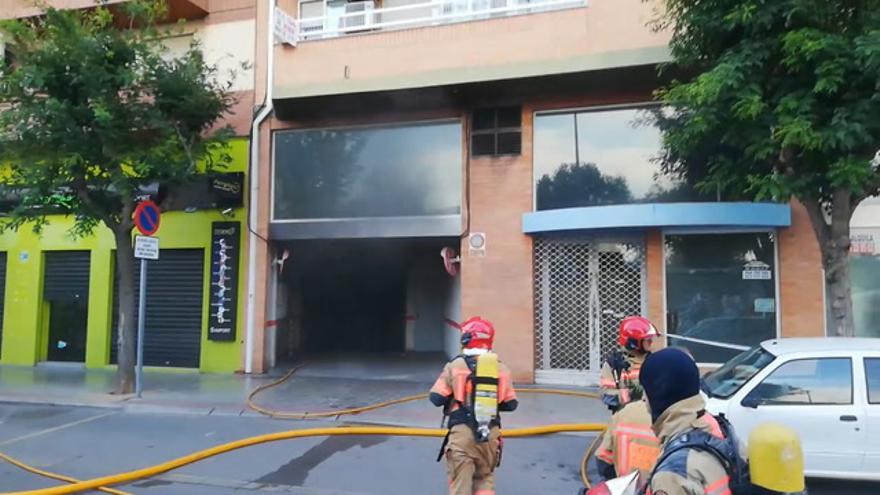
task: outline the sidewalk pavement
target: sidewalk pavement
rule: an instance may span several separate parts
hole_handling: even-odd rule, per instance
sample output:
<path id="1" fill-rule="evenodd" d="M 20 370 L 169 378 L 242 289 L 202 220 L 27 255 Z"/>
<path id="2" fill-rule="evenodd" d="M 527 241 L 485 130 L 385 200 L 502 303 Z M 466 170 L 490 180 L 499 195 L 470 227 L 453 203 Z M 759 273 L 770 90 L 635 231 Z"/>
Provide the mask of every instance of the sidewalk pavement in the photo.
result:
<path id="1" fill-rule="evenodd" d="M 282 369 L 266 375 L 177 373 L 157 371 L 145 372 L 143 397 L 112 395 L 115 370 L 92 370 L 66 365 L 42 364 L 35 367 L 0 366 L 0 402 L 28 403 L 107 408 L 136 413 L 252 416 L 260 414 L 246 407 L 247 394 L 255 388 L 278 379 L 286 370 Z M 403 357 L 391 360 L 383 357 L 335 356 L 310 362 L 298 369 L 290 379 L 257 395 L 255 402 L 265 408 L 278 411 L 319 412 L 357 407 L 427 392 L 443 362 L 435 357 Z M 557 423 L 607 422 L 608 414 L 601 402 L 588 398 L 520 393 L 520 409 L 504 415 L 504 427 L 521 427 Z M 396 405 L 355 415 L 308 420 L 308 421 L 358 423 L 422 427 L 439 427 L 442 413 L 425 400 Z"/>

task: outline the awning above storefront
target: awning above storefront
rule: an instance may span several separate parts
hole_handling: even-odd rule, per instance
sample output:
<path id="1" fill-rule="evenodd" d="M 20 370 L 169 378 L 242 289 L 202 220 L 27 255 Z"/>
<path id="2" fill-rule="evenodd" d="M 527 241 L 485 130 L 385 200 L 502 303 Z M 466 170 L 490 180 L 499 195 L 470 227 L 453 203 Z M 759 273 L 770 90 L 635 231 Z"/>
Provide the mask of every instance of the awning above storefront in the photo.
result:
<path id="1" fill-rule="evenodd" d="M 564 231 L 663 228 L 692 229 L 784 228 L 791 226 L 791 209 L 789 204 L 741 202 L 720 203 L 656 203 L 613 205 L 559 209 L 527 213 L 523 215 L 523 233 L 530 234 Z"/>

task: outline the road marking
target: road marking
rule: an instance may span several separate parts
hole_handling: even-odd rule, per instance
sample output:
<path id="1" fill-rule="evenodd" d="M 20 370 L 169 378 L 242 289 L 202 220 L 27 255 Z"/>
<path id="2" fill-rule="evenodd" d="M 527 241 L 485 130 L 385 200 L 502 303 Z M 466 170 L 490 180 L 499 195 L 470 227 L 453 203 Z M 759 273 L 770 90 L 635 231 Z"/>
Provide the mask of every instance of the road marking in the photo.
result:
<path id="1" fill-rule="evenodd" d="M 333 489 L 276 484 L 268 484 L 249 481 L 236 480 L 189 475 L 177 473 L 169 473 L 133 483 L 131 487 L 148 487 L 166 483 L 184 485 L 193 485 L 237 490 L 276 493 L 286 493 L 296 495 L 368 495 L 364 492 L 355 492 Z"/>
<path id="2" fill-rule="evenodd" d="M 30 433 L 25 435 L 0 442 L 0 446 L 4 446 L 33 438 L 42 436 L 66 429 L 103 418 L 117 413 L 114 411 L 93 416 L 57 426 L 50 428 Z"/>

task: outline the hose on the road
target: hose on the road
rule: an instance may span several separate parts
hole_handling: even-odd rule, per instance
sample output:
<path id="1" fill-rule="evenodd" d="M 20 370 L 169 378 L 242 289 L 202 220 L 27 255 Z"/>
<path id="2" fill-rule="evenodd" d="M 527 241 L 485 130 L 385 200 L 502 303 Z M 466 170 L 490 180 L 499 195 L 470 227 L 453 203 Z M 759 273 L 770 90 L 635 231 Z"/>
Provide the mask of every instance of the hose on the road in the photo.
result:
<path id="1" fill-rule="evenodd" d="M 301 419 L 334 417 L 346 415 L 352 415 L 379 409 L 399 404 L 427 399 L 429 394 L 417 394 L 360 407 L 318 412 L 299 412 L 275 410 L 255 404 L 255 397 L 262 392 L 282 384 L 291 378 L 303 366 L 301 365 L 292 369 L 280 378 L 270 383 L 257 387 L 249 393 L 246 402 L 247 407 L 259 413 L 273 418 L 286 419 Z M 519 388 L 516 393 L 527 394 L 541 394 L 570 396 L 597 399 L 601 398 L 598 393 L 572 390 L 537 388 Z"/>
<path id="2" fill-rule="evenodd" d="M 600 444 L 602 438 L 602 434 L 596 436 L 585 451 L 581 461 L 580 472 L 581 479 L 585 487 L 588 489 L 592 488 L 588 475 L 588 466 L 590 458 L 594 455 Z"/>
<path id="3" fill-rule="evenodd" d="M 61 495 L 78 493 L 102 487 L 130 483 L 141 479 L 148 478 L 227 452 L 259 444 L 295 438 L 322 436 L 365 435 L 432 437 L 440 438 L 446 435 L 446 430 L 438 429 L 387 427 L 359 427 L 348 427 L 315 428 L 280 432 L 245 438 L 199 451 L 185 456 L 152 466 L 113 475 L 82 481 L 68 485 L 42 489 L 7 493 L 6 495 Z M 605 429 L 605 424 L 558 424 L 535 427 L 505 430 L 504 434 L 505 438 L 516 438 L 564 432 L 599 432 Z"/>
<path id="4" fill-rule="evenodd" d="M 31 466 L 3 453 L 0 453 L 0 459 L 14 466 L 31 473 L 48 478 L 69 483 L 79 483 L 81 480 L 63 475 L 47 471 Z M 99 491 L 115 495 L 132 495 L 130 493 L 110 488 L 102 487 L 97 487 L 97 491 Z"/>
<path id="5" fill-rule="evenodd" d="M 22 463 L 14 464 L 35 473 L 73 484 L 65 486 L 14 493 L 18 495 L 44 495 L 77 493 L 110 485 L 117 485 L 155 476 L 226 452 L 262 443 L 288 439 L 317 436 L 360 435 L 373 435 L 441 437 L 446 434 L 445 430 L 391 427 L 335 427 L 293 430 L 247 438 L 210 448 L 157 465 L 137 470 L 85 481 L 80 481 L 50 473 L 40 472 Z M 427 399 L 427 394 L 418 394 L 360 407 L 328 411 L 306 412 L 279 411 L 260 406 L 254 400 L 259 393 L 282 384 L 292 377 L 301 366 L 292 369 L 279 379 L 256 388 L 249 393 L 246 401 L 247 407 L 259 413 L 273 418 L 295 419 L 323 418 L 357 414 L 399 404 Z M 563 432 L 602 432 L 605 428 L 604 424 L 559 424 L 535 427 L 505 430 L 504 437 L 513 438 Z M 522 388 L 517 391 L 523 394 L 548 394 L 597 399 L 599 395 L 592 392 L 537 388 Z M 586 487 L 590 487 L 585 470 L 587 461 L 597 442 L 597 437 L 586 451 L 581 468 L 581 475 Z M 103 489 L 117 495 L 131 495 L 110 489 Z"/>

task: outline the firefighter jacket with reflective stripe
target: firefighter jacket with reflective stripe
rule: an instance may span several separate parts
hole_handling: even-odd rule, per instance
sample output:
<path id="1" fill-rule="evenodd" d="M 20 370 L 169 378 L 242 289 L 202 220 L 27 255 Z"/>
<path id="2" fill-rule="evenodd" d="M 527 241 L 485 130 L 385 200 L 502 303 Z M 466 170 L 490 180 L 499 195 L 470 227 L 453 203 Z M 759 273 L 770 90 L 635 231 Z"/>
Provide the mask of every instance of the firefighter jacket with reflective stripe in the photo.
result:
<path id="1" fill-rule="evenodd" d="M 469 358 L 460 355 L 446 364 L 443 370 L 431 389 L 430 393 L 450 399 L 446 410 L 449 416 L 449 428 L 458 424 L 466 424 L 472 427 L 476 427 L 476 421 L 473 414 L 472 396 L 473 384 L 471 376 L 474 371 L 468 362 Z M 498 395 L 499 411 L 512 410 L 509 406 L 515 407 L 517 399 L 512 382 L 509 368 L 499 361 L 498 368 Z"/>
<path id="2" fill-rule="evenodd" d="M 643 400 L 638 400 L 627 405 L 613 416 L 608 428 L 603 436 L 602 442 L 596 454 L 598 459 L 614 466 L 617 476 L 624 476 L 638 469 L 643 477 L 647 477 L 653 468 L 660 453 L 660 443 L 652 429 L 651 418 L 647 405 Z"/>
<path id="3" fill-rule="evenodd" d="M 672 456 L 656 468 L 649 481 L 647 493 L 651 495 L 732 495 L 729 485 L 728 474 L 721 462 L 713 455 L 704 451 L 693 449 L 686 449 Z M 667 445 L 671 440 L 691 430 L 700 430 L 722 439 L 723 433 L 715 418 L 705 412 L 705 403 L 701 395 L 697 395 L 674 404 L 662 414 L 654 424 L 653 428 L 663 446 Z"/>
<path id="4" fill-rule="evenodd" d="M 642 365 L 647 356 L 645 353 L 634 353 L 626 351 L 616 351 L 622 353 L 623 359 L 628 365 L 628 369 L 624 369 L 617 371 L 607 359 L 603 364 L 600 377 L 600 385 L 603 395 L 610 396 L 617 399 L 620 408 L 632 400 L 631 391 L 634 388 L 640 388 L 639 377 L 639 372 Z"/>

